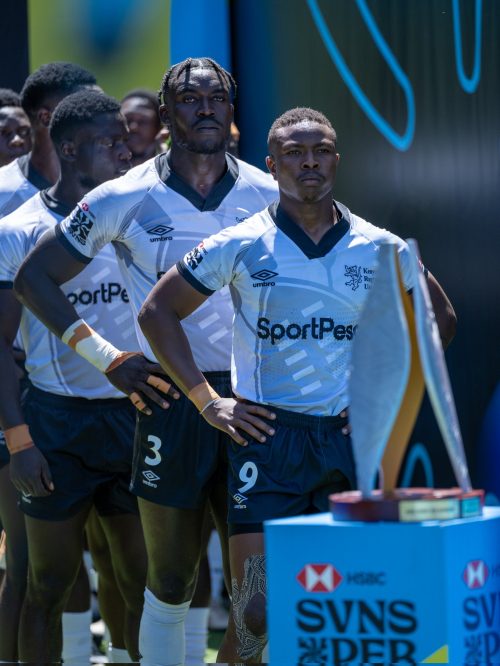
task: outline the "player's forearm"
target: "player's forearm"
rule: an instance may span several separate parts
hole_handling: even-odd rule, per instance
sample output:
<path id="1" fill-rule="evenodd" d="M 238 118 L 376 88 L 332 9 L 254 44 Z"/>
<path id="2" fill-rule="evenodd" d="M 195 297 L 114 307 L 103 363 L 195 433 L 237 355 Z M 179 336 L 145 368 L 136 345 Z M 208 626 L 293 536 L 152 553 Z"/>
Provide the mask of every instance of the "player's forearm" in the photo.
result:
<path id="1" fill-rule="evenodd" d="M 162 305 L 161 310 L 156 306 L 155 302 L 148 299 L 139 313 L 139 324 L 158 361 L 174 382 L 187 395 L 191 388 L 204 381 L 204 377 L 195 362 L 188 339 L 184 332 L 178 316 L 173 309 Z"/>
<path id="2" fill-rule="evenodd" d="M 36 261 L 27 260 L 20 268 L 14 282 L 14 288 L 16 296 L 25 306 L 29 308 L 42 323 L 57 336 L 61 337 L 68 327 L 80 317 L 73 306 L 68 300 L 56 282 L 44 271 L 43 267 L 38 265 Z"/>
<path id="3" fill-rule="evenodd" d="M 16 363 L 15 364 L 11 345 L 4 337 L 0 335 L 0 366 L 2 369 L 2 378 L 0 382 L 0 425 L 4 431 L 24 423 L 24 418 L 21 407 L 19 381 Z"/>
<path id="4" fill-rule="evenodd" d="M 457 319 L 453 306 L 442 288 L 435 278 L 429 272 L 428 283 L 429 292 L 442 342 L 444 350 L 453 340 L 456 331 Z"/>

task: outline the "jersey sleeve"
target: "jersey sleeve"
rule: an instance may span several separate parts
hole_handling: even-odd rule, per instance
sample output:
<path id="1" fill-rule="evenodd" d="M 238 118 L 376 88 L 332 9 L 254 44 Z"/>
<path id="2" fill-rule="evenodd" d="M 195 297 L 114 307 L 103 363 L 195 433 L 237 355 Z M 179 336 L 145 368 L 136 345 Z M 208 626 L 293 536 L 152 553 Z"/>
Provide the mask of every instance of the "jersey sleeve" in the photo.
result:
<path id="1" fill-rule="evenodd" d="M 8 219 L 4 218 L 0 230 L 0 288 L 7 289 L 13 289 L 14 279 L 19 268 L 28 253 L 28 249 L 29 239 L 25 230 L 16 225 L 12 225 L 4 222 Z"/>
<path id="2" fill-rule="evenodd" d="M 250 242 L 243 239 L 239 233 L 241 225 L 227 228 L 221 232 L 204 240 L 184 256 L 177 264 L 178 271 L 194 288 L 205 295 L 209 295 L 231 283 L 235 276 L 235 268 L 238 257 L 244 247 Z"/>
<path id="3" fill-rule="evenodd" d="M 120 239 L 123 220 L 129 210 L 130 194 L 125 192 L 121 193 L 115 181 L 108 181 L 88 193 L 77 205 L 70 215 L 61 222 L 56 228 L 56 234 L 59 240 L 67 250 L 81 262 L 89 263 L 96 254 L 108 243 Z"/>

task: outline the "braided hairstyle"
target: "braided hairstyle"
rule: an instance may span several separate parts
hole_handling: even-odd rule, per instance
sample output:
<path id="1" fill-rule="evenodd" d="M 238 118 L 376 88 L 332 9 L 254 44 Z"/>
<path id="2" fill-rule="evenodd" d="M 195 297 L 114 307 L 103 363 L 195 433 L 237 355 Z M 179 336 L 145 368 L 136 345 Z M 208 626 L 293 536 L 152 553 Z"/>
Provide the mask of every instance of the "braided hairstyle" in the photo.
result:
<path id="1" fill-rule="evenodd" d="M 232 75 L 214 60 L 207 57 L 199 58 L 188 58 L 183 61 L 172 66 L 165 74 L 163 78 L 160 91 L 158 93 L 158 99 L 160 104 L 167 104 L 167 97 L 174 82 L 178 82 L 182 74 L 185 72 L 185 79 L 189 80 L 191 70 L 198 69 L 213 69 L 223 86 L 228 90 L 231 102 L 234 102 L 237 87 Z"/>

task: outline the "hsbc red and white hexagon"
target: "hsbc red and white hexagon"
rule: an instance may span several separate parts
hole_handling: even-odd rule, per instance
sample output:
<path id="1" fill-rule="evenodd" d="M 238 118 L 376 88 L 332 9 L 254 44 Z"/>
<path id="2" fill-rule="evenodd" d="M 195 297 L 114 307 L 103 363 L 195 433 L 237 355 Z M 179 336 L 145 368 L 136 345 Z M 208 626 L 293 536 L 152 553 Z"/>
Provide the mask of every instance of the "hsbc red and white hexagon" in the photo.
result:
<path id="1" fill-rule="evenodd" d="M 306 564 L 301 570 L 297 576 L 298 581 L 308 592 L 332 592 L 339 586 L 343 579 L 339 571 L 331 564 Z"/>
<path id="2" fill-rule="evenodd" d="M 468 588 L 473 589 L 478 589 L 484 587 L 489 575 L 489 570 L 485 562 L 481 560 L 473 560 L 468 563 L 463 573 L 463 579 Z"/>

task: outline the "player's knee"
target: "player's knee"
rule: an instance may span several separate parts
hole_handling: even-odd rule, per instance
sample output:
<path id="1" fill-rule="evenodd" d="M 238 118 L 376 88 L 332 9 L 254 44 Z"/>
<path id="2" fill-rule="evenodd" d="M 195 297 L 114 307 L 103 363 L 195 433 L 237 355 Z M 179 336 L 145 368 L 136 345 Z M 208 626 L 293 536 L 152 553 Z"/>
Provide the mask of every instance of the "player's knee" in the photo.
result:
<path id="1" fill-rule="evenodd" d="M 150 575 L 150 579 L 148 586 L 158 599 L 171 604 L 180 604 L 191 599 L 193 595 L 195 586 L 196 578 L 194 571 L 191 575 L 187 572 L 183 573 L 173 572 L 162 572 L 154 576 Z"/>
<path id="2" fill-rule="evenodd" d="M 257 638 L 265 638 L 267 633 L 266 614 L 266 601 L 264 595 L 258 593 L 250 599 L 243 612 L 243 617 L 247 630 Z"/>
<path id="3" fill-rule="evenodd" d="M 70 594 L 73 581 L 73 577 L 65 576 L 61 571 L 54 568 L 54 570 L 35 570 L 31 569 L 28 578 L 28 586 L 27 593 L 31 600 L 36 602 L 40 606 L 48 608 L 64 608 L 66 601 Z"/>

